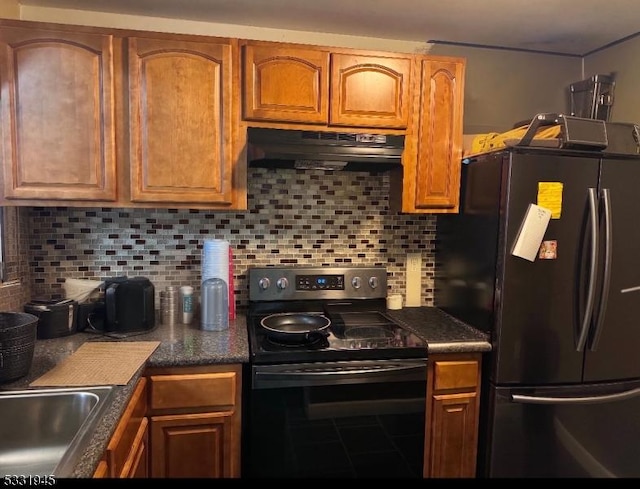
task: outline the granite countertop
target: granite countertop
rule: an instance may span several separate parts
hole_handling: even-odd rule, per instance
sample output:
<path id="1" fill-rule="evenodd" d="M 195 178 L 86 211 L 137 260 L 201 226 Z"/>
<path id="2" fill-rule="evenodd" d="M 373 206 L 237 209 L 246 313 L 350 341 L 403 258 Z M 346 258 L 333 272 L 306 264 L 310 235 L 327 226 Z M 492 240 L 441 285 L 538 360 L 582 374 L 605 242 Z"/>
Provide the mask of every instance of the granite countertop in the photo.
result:
<path id="1" fill-rule="evenodd" d="M 489 335 L 460 321 L 441 310 L 433 307 L 420 307 L 416 308 L 405 308 L 398 310 L 387 310 L 387 315 L 413 331 L 419 336 L 428 342 L 428 354 L 475 352 L 489 352 L 491 348 Z"/>
<path id="2" fill-rule="evenodd" d="M 32 365 L 28 375 L 16 381 L 1 385 L 0 389 L 27 389 L 32 381 L 38 378 L 74 352 L 86 341 L 159 341 L 160 345 L 148 359 L 145 366 L 138 371 L 127 385 L 116 386 L 111 404 L 98 424 L 86 449 L 73 472 L 72 477 L 84 478 L 92 476 L 139 379 L 146 367 L 168 367 L 247 363 L 249 359 L 249 346 L 245 317 L 240 310 L 236 320 L 230 321 L 230 329 L 220 332 L 202 331 L 196 321 L 190 325 L 160 325 L 151 331 L 122 338 L 110 337 L 99 334 L 81 332 L 70 336 L 52 339 L 37 340 Z M 427 341 L 429 353 L 488 352 L 491 348 L 487 335 L 453 318 L 439 309 L 430 307 L 399 309 L 387 312 L 391 318 L 400 322 Z"/>
<path id="3" fill-rule="evenodd" d="M 28 375 L 12 382 L 0 385 L 0 389 L 28 389 L 30 383 L 51 369 L 73 353 L 86 341 L 160 341 L 160 345 L 151 355 L 144 366 L 135 374 L 127 385 L 116 386 L 110 404 L 99 422 L 71 476 L 75 478 L 88 478 L 92 476 L 120 419 L 138 381 L 146 367 L 161 367 L 211 365 L 230 363 L 246 363 L 249 359 L 249 355 L 246 322 L 244 316 L 238 316 L 236 320 L 231 320 L 229 330 L 218 332 L 201 330 L 196 322 L 190 325 L 159 325 L 151 331 L 122 338 L 110 337 L 100 334 L 82 332 L 65 337 L 50 339 L 37 339 L 32 364 Z"/>

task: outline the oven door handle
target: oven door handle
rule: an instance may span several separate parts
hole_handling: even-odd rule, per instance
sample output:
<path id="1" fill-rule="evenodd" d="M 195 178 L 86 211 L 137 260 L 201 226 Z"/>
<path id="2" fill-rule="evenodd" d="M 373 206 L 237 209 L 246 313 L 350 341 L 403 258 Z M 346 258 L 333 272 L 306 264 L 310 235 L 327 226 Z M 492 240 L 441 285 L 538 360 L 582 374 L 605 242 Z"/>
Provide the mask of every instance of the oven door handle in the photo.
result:
<path id="1" fill-rule="evenodd" d="M 294 364 L 259 366 L 253 366 L 253 388 L 273 388 L 314 386 L 359 383 L 398 382 L 421 380 L 426 383 L 427 361 L 423 360 L 400 361 L 384 360 L 385 361 L 361 362 L 333 362 L 317 364 Z"/>

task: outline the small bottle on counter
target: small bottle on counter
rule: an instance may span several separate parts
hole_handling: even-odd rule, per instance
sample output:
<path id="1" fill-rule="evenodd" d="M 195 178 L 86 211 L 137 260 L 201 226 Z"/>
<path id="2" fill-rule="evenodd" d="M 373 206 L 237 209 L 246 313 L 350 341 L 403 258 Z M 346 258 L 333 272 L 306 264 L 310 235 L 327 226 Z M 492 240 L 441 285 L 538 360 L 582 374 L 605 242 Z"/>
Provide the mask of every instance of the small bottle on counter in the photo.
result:
<path id="1" fill-rule="evenodd" d="M 228 329 L 229 325 L 228 284 L 220 278 L 209 278 L 202 283 L 201 290 L 201 329 L 209 331 L 220 331 Z"/>
<path id="2" fill-rule="evenodd" d="M 182 322 L 184 324 L 191 324 L 193 317 L 193 287 L 189 286 L 181 286 L 180 289 L 181 300 Z"/>

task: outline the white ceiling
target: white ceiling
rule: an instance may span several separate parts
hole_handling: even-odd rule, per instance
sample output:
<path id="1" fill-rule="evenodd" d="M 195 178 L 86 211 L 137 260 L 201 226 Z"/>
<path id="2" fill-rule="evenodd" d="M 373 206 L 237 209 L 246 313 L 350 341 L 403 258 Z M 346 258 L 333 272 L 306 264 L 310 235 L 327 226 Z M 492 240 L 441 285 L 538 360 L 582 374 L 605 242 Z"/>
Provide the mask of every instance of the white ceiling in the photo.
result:
<path id="1" fill-rule="evenodd" d="M 640 28 L 640 0 L 18 0 L 22 5 L 98 11 L 252 26 L 423 42 L 440 42 L 520 49 L 582 56 L 637 33 Z"/>

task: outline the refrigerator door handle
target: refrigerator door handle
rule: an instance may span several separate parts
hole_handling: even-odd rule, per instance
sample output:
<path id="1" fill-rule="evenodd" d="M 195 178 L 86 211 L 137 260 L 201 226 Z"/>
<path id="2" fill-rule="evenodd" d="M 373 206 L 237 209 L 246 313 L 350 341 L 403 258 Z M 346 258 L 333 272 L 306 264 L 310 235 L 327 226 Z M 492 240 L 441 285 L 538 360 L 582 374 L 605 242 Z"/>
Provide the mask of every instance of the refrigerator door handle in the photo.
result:
<path id="1" fill-rule="evenodd" d="M 626 400 L 640 395 L 640 387 L 612 394 L 597 396 L 573 397 L 558 397 L 536 396 L 532 396 L 513 394 L 511 398 L 513 402 L 528 404 L 551 404 L 555 405 L 574 404 L 595 404 Z"/>
<path id="2" fill-rule="evenodd" d="M 601 191 L 603 206 L 604 222 L 605 226 L 604 253 L 603 282 L 598 309 L 598 314 L 593 335 L 588 348 L 592 351 L 596 351 L 602 331 L 605 313 L 607 308 L 610 285 L 612 254 L 612 222 L 610 192 L 609 189 L 603 188 Z"/>
<path id="3" fill-rule="evenodd" d="M 593 310 L 596 285 L 597 260 L 598 254 L 598 221 L 597 196 L 595 188 L 589 188 L 588 191 L 591 240 L 590 269 L 588 286 L 587 301 L 585 307 L 584 315 L 576 347 L 577 352 L 583 351 L 586 343 Z"/>

